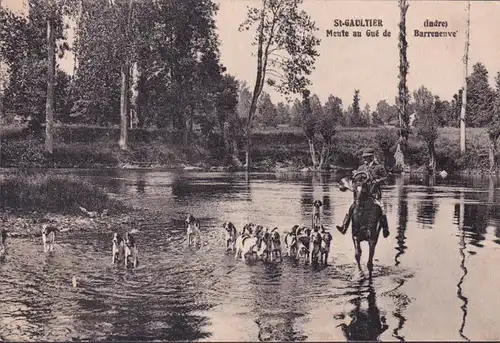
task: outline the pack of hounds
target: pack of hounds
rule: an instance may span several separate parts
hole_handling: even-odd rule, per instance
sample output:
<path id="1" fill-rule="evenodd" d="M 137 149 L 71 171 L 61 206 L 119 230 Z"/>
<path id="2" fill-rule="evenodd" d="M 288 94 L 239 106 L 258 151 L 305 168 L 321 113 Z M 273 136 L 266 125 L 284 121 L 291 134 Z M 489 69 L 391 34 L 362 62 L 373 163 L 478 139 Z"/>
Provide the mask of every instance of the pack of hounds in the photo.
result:
<path id="1" fill-rule="evenodd" d="M 282 243 L 280 235 L 276 228 L 271 229 L 251 223 L 244 225 L 240 233 L 232 222 L 224 222 L 223 227 L 226 233 L 226 250 L 235 252 L 235 259 L 240 259 L 242 260 L 254 258 L 272 261 L 276 259 L 282 260 Z M 327 264 L 330 247 L 333 238 L 331 234 L 321 223 L 320 209 L 322 205 L 321 201 L 316 200 L 313 204 L 312 226 L 294 225 L 290 232 L 285 233 L 283 239 L 284 247 L 288 256 L 298 259 L 303 259 L 309 263 L 320 263 Z"/>
<path id="2" fill-rule="evenodd" d="M 235 259 L 244 259 L 258 258 L 273 261 L 277 259 L 282 260 L 282 240 L 277 228 L 270 229 L 261 225 L 250 223 L 243 225 L 243 229 L 240 233 L 232 222 L 225 222 L 222 226 L 225 231 L 225 237 L 226 251 L 231 251 L 235 253 Z M 326 265 L 332 239 L 332 235 L 321 223 L 320 209 L 323 204 L 317 199 L 313 204 L 312 226 L 295 225 L 290 232 L 285 233 L 283 239 L 284 247 L 288 256 L 296 258 L 303 258 L 310 263 L 322 263 Z M 139 263 L 138 249 L 136 239 L 131 232 L 126 231 L 123 235 L 114 231 L 112 241 L 112 264 L 123 262 L 126 268 L 131 264 L 135 269 Z M 188 247 L 193 246 L 201 241 L 200 221 L 190 213 L 185 220 Z M 43 223 L 41 233 L 44 252 L 48 253 L 54 250 L 55 238 L 59 228 Z M 6 229 L 0 228 L 0 258 L 5 252 L 7 234 Z"/>

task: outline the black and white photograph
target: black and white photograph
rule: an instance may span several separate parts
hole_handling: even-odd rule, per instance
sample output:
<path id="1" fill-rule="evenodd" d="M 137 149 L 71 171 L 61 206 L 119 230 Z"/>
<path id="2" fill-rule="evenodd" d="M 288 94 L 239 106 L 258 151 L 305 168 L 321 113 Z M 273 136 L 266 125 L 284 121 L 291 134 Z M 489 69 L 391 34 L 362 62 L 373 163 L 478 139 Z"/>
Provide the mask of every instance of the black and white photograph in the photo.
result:
<path id="1" fill-rule="evenodd" d="M 0 0 L 0 342 L 101 342 L 426 341 L 500 341 L 500 325 L 500 89 L 500 0 Z"/>

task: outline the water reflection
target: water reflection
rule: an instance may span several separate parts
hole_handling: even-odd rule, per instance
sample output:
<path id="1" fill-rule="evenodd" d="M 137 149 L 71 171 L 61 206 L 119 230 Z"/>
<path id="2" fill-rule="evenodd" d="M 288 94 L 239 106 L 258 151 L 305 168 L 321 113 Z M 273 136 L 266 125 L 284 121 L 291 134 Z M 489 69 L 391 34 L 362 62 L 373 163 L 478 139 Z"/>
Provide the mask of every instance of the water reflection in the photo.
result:
<path id="1" fill-rule="evenodd" d="M 400 263 L 399 259 L 404 253 L 407 248 L 405 244 L 406 240 L 405 232 L 406 232 L 408 220 L 408 189 L 409 188 L 405 187 L 403 178 L 399 178 L 396 183 L 398 207 L 398 221 L 397 234 L 396 238 L 397 242 L 396 250 L 397 252 L 394 259 L 395 260 L 395 264 L 397 267 Z"/>
<path id="2" fill-rule="evenodd" d="M 386 331 L 389 327 L 386 323 L 386 317 L 382 316 L 377 305 L 376 294 L 375 289 L 372 284 L 365 286 L 363 285 L 364 281 L 361 281 L 355 288 L 358 296 L 350 301 L 354 308 L 348 312 L 348 324 L 342 323 L 340 326 L 347 341 L 377 341 L 382 333 Z M 366 291 L 362 289 L 366 287 Z"/>
<path id="3" fill-rule="evenodd" d="M 459 251 L 461 258 L 460 263 L 460 267 L 463 273 L 457 285 L 457 296 L 463 303 L 461 307 L 460 307 L 463 313 L 462 318 L 461 325 L 459 331 L 460 336 L 466 340 L 470 340 L 463 334 L 466 322 L 467 312 L 468 298 L 463 295 L 462 285 L 466 275 L 468 271 L 465 265 L 466 256 L 465 254 L 465 250 L 467 246 L 465 239 L 465 231 L 463 227 L 465 213 L 464 208 L 464 203 L 465 197 L 463 191 L 460 192 L 459 221 L 458 219 L 460 236 L 459 245 Z"/>
<path id="4" fill-rule="evenodd" d="M 427 186 L 425 194 L 420 201 L 417 210 L 417 221 L 422 224 L 422 229 L 433 229 L 434 227 L 436 214 L 438 209 L 438 204 L 437 206 L 436 199 L 435 188 L 432 186 Z"/>

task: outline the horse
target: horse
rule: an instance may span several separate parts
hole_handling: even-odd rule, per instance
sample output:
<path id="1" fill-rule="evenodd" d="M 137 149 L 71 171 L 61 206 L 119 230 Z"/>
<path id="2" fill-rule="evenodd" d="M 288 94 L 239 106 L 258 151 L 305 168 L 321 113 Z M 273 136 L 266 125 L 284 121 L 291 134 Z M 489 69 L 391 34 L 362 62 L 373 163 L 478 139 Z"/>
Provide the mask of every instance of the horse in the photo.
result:
<path id="1" fill-rule="evenodd" d="M 354 206 L 352 216 L 352 237 L 355 250 L 355 256 L 358 268 L 361 272 L 361 267 L 360 263 L 362 251 L 360 242 L 367 241 L 369 246 L 369 255 L 367 265 L 370 279 L 372 278 L 373 266 L 373 260 L 381 229 L 380 220 L 383 213 L 381 208 L 375 202 L 371 194 L 371 175 L 365 171 L 358 171 L 352 177 L 351 188 L 354 194 Z"/>

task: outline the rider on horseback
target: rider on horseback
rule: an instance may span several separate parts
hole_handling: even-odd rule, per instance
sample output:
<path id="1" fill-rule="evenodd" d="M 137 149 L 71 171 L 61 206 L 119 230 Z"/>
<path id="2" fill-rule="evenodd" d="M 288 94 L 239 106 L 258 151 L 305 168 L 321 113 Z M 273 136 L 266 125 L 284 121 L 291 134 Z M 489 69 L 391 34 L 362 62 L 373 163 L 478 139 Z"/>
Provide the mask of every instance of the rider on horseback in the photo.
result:
<path id="1" fill-rule="evenodd" d="M 382 210 L 382 216 L 380 221 L 383 231 L 384 238 L 389 237 L 389 230 L 384 206 L 381 199 L 382 194 L 380 186 L 381 183 L 386 180 L 386 171 L 384 167 L 378 163 L 374 156 L 374 149 L 365 149 L 362 156 L 365 163 L 359 167 L 356 172 L 364 171 L 369 173 L 372 178 L 372 196 L 376 204 L 380 206 Z M 351 204 L 349 211 L 346 215 L 342 226 L 337 226 L 337 229 L 343 234 L 345 234 L 349 226 L 355 204 Z"/>

